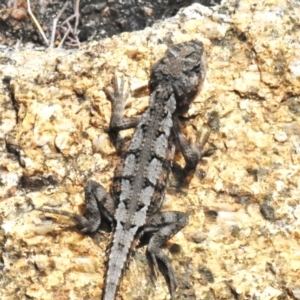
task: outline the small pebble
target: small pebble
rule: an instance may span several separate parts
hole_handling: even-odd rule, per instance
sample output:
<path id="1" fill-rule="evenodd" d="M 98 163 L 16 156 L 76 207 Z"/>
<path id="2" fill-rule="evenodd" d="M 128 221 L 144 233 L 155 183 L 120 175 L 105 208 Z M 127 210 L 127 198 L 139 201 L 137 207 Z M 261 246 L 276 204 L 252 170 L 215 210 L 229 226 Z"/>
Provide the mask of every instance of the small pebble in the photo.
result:
<path id="1" fill-rule="evenodd" d="M 286 133 L 283 131 L 279 131 L 274 134 L 274 139 L 279 142 L 285 142 L 287 139 L 288 138 Z"/>

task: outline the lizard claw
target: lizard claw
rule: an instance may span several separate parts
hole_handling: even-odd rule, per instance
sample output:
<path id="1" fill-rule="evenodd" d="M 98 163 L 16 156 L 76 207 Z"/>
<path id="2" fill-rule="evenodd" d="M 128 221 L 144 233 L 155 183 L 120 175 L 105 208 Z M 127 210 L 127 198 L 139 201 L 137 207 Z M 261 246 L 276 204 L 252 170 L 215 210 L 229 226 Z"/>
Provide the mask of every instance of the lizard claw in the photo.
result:
<path id="1" fill-rule="evenodd" d="M 152 268 L 153 274 L 154 279 L 157 280 L 158 274 L 158 265 L 156 257 L 154 254 L 151 254 L 151 259 L 154 267 Z"/>
<path id="2" fill-rule="evenodd" d="M 198 132 L 196 139 L 196 149 L 198 150 L 199 156 L 198 160 L 199 160 L 200 162 L 201 158 L 211 156 L 215 151 L 216 150 L 216 146 L 212 144 L 208 144 L 210 145 L 205 149 L 205 145 L 206 145 L 210 135 L 211 131 L 209 130 L 202 130 Z"/>
<path id="3" fill-rule="evenodd" d="M 67 211 L 54 209 L 42 208 L 35 208 L 35 210 L 43 212 L 61 215 L 66 216 L 72 219 L 75 223 L 80 231 L 84 233 L 87 232 L 94 232 L 97 230 L 100 224 L 100 221 L 98 226 L 98 223 L 95 229 L 95 224 L 91 224 L 86 218 L 80 215 L 73 213 L 71 213 Z"/>
<path id="4" fill-rule="evenodd" d="M 126 99 L 128 98 L 129 92 L 130 91 L 129 88 L 125 89 L 125 82 L 124 78 L 119 78 L 116 76 L 114 76 L 113 81 L 113 91 L 107 88 L 104 89 L 104 91 L 109 100 L 111 101 L 112 105 L 114 105 L 122 103 L 123 106 L 123 110 L 125 107 Z"/>

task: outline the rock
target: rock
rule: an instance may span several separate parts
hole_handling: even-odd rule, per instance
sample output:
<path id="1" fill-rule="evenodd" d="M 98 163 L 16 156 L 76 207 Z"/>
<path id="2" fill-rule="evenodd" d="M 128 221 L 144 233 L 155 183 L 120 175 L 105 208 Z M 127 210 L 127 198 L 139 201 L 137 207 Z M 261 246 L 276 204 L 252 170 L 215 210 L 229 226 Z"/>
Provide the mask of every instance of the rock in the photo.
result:
<path id="1" fill-rule="evenodd" d="M 84 210 L 83 185 L 90 178 L 102 183 L 108 191 L 118 156 L 106 135 L 105 128 L 109 124 L 110 104 L 105 95 L 104 88 L 111 86 L 113 75 L 123 76 L 134 85 L 126 110 L 126 116 L 142 113 L 148 102 L 148 91 L 142 83 L 148 80 L 151 66 L 161 57 L 170 44 L 196 39 L 204 43 L 207 55 L 207 77 L 202 89 L 186 116 L 192 118 L 184 124 L 186 134 L 194 140 L 201 129 L 209 126 L 213 129 L 208 141 L 216 146 L 215 153 L 198 164 L 207 176 L 202 180 L 195 175 L 184 195 L 170 190 L 166 197 L 164 209 L 184 211 L 190 213 L 190 223 L 167 244 L 180 244 L 180 251 L 172 255 L 172 262 L 178 282 L 177 299 L 229 299 L 234 297 L 264 299 L 276 299 L 290 291 L 297 297 L 300 264 L 299 239 L 300 228 L 299 181 L 300 168 L 299 101 L 300 86 L 299 73 L 299 39 L 296 21 L 300 13 L 299 1 L 265 0 L 227 0 L 220 6 L 209 8 L 196 4 L 182 10 L 174 17 L 144 30 L 90 43 L 77 50 L 50 49 L 45 51 L 25 50 L 0 53 L 0 157 L 0 196 L 2 276 L 0 295 L 2 299 L 71 299 L 100 299 L 110 238 L 107 232 L 90 238 L 67 226 L 73 225 L 69 218 L 38 212 L 33 207 L 49 206 L 80 213 Z M 169 290 L 162 275 L 155 285 L 151 285 L 143 248 L 139 248 L 124 276 L 119 291 L 123 299 L 166 299 Z M 261 213 L 264 202 L 272 209 L 274 218 L 266 219 Z M 198 267 L 209 271 L 211 280 L 203 279 Z M 206 211 L 215 211 L 216 219 L 209 218 Z M 132 131 L 121 132 L 123 137 L 131 137 Z M 26 182 L 31 184 L 20 185 L 21 177 Z M 176 156 L 177 163 L 182 163 L 182 157 Z M 213 113 L 215 126 L 210 126 Z"/>

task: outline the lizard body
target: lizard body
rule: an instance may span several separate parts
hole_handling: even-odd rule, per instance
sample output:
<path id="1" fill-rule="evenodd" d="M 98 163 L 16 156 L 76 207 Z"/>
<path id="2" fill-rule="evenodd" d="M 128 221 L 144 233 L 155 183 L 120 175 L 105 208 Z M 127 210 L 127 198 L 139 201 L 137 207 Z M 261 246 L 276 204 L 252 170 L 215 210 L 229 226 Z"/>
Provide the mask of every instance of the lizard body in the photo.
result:
<path id="1" fill-rule="evenodd" d="M 119 85 L 115 80 L 115 88 L 113 93 L 107 93 L 112 103 L 112 114 L 109 131 L 117 134 L 120 130 L 136 127 L 131 143 L 121 158 L 121 162 L 116 169 L 112 184 L 110 193 L 106 192 L 102 186 L 95 181 L 89 180 L 85 187 L 86 210 L 83 216 L 60 210 L 41 208 L 41 211 L 66 215 L 73 219 L 82 232 L 95 232 L 99 228 L 102 216 L 113 224 L 114 232 L 109 258 L 104 290 L 102 300 L 115 300 L 119 283 L 132 246 L 146 233 L 151 234 L 147 250 L 154 266 L 158 268 L 158 260 L 166 271 L 171 296 L 174 300 L 176 287 L 174 273 L 169 259 L 161 248 L 165 242 L 188 223 L 188 216 L 181 212 L 160 212 L 171 167 L 176 141 L 186 161 L 185 171 L 188 172 L 195 168 L 203 154 L 200 150 L 190 146 L 181 131 L 178 116 L 186 111 L 202 84 L 205 76 L 204 51 L 202 43 L 197 41 L 190 41 L 171 46 L 163 57 L 152 67 L 149 84 L 150 94 L 150 102 L 148 108 L 142 116 L 129 119 L 123 119 L 126 96 L 124 92 L 124 82 Z"/>

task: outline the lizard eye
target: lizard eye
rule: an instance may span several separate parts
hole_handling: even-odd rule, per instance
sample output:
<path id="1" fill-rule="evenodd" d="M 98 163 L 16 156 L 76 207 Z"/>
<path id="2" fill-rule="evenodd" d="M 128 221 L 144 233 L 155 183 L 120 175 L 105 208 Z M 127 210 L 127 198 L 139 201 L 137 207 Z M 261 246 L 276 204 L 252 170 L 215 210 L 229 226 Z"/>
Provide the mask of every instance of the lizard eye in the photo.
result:
<path id="1" fill-rule="evenodd" d="M 193 71 L 197 72 L 195 73 L 200 73 L 201 71 L 201 63 L 199 60 L 199 63 L 194 66 Z"/>

